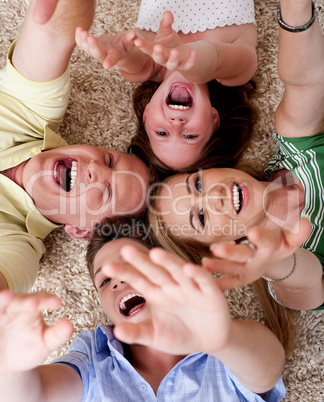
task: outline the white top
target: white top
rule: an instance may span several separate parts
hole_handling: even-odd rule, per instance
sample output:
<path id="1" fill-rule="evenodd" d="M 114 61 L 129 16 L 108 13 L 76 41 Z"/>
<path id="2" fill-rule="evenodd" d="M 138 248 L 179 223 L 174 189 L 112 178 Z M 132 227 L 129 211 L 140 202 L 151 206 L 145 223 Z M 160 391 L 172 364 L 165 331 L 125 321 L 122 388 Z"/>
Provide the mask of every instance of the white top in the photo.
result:
<path id="1" fill-rule="evenodd" d="M 176 32 L 181 31 L 186 34 L 190 32 L 194 33 L 225 26 L 234 24 L 239 25 L 250 23 L 256 24 L 255 20 L 254 5 L 254 0 L 159 0 L 142 0 L 140 7 L 137 21 L 134 27 L 149 31 L 157 32 L 164 12 L 168 10 L 172 12 L 174 17 L 174 21 L 173 28 Z"/>

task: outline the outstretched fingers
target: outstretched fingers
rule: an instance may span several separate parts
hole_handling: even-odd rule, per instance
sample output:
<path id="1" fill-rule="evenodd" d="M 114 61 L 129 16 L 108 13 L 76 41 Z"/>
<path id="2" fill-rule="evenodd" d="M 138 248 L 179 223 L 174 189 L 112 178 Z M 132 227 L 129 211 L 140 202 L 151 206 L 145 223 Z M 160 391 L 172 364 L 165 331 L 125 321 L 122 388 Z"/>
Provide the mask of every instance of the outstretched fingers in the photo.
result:
<path id="1" fill-rule="evenodd" d="M 163 267 L 164 270 L 169 273 L 170 278 L 172 278 L 172 282 L 183 287 L 187 286 L 192 285 L 192 278 L 187 275 L 183 269 L 183 266 L 187 263 L 175 254 L 171 253 L 160 248 L 155 248 L 150 251 L 150 257 L 152 261 L 160 267 Z"/>
<path id="2" fill-rule="evenodd" d="M 168 269 L 164 269 L 166 268 L 165 264 L 161 265 L 156 261 L 152 257 L 152 249 L 148 254 L 138 250 L 132 246 L 126 246 L 122 249 L 121 253 L 123 257 L 126 261 L 137 269 L 141 274 L 150 279 L 153 284 L 157 286 L 161 286 L 172 281 L 172 277 Z M 162 252 L 165 250 L 161 250 Z"/>
<path id="3" fill-rule="evenodd" d="M 88 54 L 96 59 L 101 61 L 105 59 L 106 55 L 106 51 L 104 51 L 100 45 L 100 44 L 96 38 L 92 36 L 85 30 L 80 27 L 78 27 L 77 29 L 76 27 L 75 39 L 78 46 Z"/>
<path id="4" fill-rule="evenodd" d="M 211 295 L 214 293 L 219 291 L 220 289 L 217 284 L 211 273 L 207 270 L 200 266 L 188 263 L 183 266 L 183 271 L 186 275 L 186 276 L 192 280 L 198 290 L 201 291 L 207 295 Z"/>
<path id="5" fill-rule="evenodd" d="M 197 58 L 197 54 L 196 51 L 191 50 L 191 52 L 187 47 L 185 54 L 181 55 L 178 49 L 172 49 L 166 62 L 165 63 L 166 68 L 171 71 L 178 69 L 182 71 L 186 71 L 190 69 L 194 66 L 195 63 Z"/>
<path id="6" fill-rule="evenodd" d="M 4 291 L 0 293 L 0 309 L 8 314 L 22 314 L 30 312 L 40 312 L 45 309 L 57 309 L 61 304 L 61 300 L 58 296 L 46 293 L 47 292 L 40 292 L 28 294 L 16 294 L 10 291 Z"/>
<path id="7" fill-rule="evenodd" d="M 241 263 L 245 263 L 249 259 L 253 257 L 253 250 L 250 248 L 242 244 L 237 244 L 234 242 L 227 242 L 225 243 L 219 243 L 211 245 L 211 250 L 214 256 L 229 261 Z"/>
<path id="8" fill-rule="evenodd" d="M 135 267 L 127 262 L 122 263 L 113 263 L 105 265 L 101 267 L 103 273 L 108 277 L 113 278 L 117 278 L 122 281 L 129 283 L 135 289 L 142 294 L 145 298 L 149 298 L 151 293 L 155 291 L 156 286 L 150 279 L 150 278 L 144 275 Z"/>
<path id="9" fill-rule="evenodd" d="M 54 350 L 60 346 L 72 336 L 74 330 L 73 325 L 68 319 L 64 318 L 59 320 L 52 326 L 47 326 L 44 331 L 44 341 L 46 345 L 49 350 Z"/>
<path id="10" fill-rule="evenodd" d="M 143 53 L 148 55 L 152 57 L 153 53 L 153 43 L 144 39 L 145 38 L 138 38 L 138 37 L 134 39 L 134 45 L 142 51 Z"/>

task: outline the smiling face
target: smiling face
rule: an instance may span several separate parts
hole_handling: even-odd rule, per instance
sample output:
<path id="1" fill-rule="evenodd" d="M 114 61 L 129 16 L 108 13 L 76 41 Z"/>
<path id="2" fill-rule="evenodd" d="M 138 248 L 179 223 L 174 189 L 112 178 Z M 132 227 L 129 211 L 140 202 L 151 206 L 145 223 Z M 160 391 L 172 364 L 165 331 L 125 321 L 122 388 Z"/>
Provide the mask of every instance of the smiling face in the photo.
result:
<path id="1" fill-rule="evenodd" d="M 56 223 L 73 225 L 79 228 L 91 229 L 93 225 L 103 218 L 122 214 L 139 215 L 146 207 L 146 196 L 148 189 L 148 170 L 145 164 L 136 157 L 118 152 L 104 147 L 97 147 L 85 145 L 73 145 L 45 151 L 28 160 L 22 173 L 22 185 L 34 201 L 35 205 L 44 216 Z"/>
<path id="2" fill-rule="evenodd" d="M 98 252 L 94 259 L 93 270 L 94 282 L 99 294 L 100 303 L 104 311 L 115 326 L 123 321 L 131 321 L 135 323 L 142 322 L 150 317 L 150 310 L 144 298 L 127 283 L 114 278 L 110 278 L 105 275 L 104 268 L 104 264 L 124 262 L 120 252 L 122 247 L 128 244 L 135 245 L 141 251 L 148 253 L 148 249 L 140 243 L 132 239 L 120 238 L 106 243 Z"/>
<path id="3" fill-rule="evenodd" d="M 190 174 L 182 174 L 174 176 L 166 180 L 155 202 L 153 208 L 166 225 L 168 231 L 176 236 L 191 238 L 209 244 L 216 241 L 230 241 L 246 236 L 248 228 L 254 225 L 263 225 L 266 219 L 264 200 L 265 185 L 243 172 L 235 169 L 210 169 Z"/>
<path id="4" fill-rule="evenodd" d="M 212 133 L 216 130 L 219 125 L 219 116 L 217 110 L 211 106 L 207 84 L 198 84 L 192 83 L 187 80 L 178 72 L 174 72 L 167 77 L 155 92 L 145 109 L 143 117 L 146 131 L 148 135 L 153 152 L 164 164 L 173 169 L 185 168 L 195 162 L 198 158 L 202 150 L 211 137 Z"/>

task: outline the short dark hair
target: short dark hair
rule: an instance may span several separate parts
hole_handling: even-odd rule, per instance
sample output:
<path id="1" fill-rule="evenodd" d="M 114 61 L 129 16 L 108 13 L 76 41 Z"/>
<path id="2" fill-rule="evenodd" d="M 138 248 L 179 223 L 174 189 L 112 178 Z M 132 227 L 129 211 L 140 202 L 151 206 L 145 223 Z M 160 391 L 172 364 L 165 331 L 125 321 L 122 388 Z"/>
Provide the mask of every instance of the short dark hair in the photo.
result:
<path id="1" fill-rule="evenodd" d="M 140 242 L 149 249 L 150 249 L 158 244 L 153 239 L 145 216 L 136 217 L 126 215 L 128 216 L 121 216 L 110 218 L 105 218 L 95 226 L 87 247 L 86 258 L 87 266 L 92 280 L 93 280 L 94 260 L 99 250 L 108 242 L 121 238 L 126 238 L 135 240 Z"/>

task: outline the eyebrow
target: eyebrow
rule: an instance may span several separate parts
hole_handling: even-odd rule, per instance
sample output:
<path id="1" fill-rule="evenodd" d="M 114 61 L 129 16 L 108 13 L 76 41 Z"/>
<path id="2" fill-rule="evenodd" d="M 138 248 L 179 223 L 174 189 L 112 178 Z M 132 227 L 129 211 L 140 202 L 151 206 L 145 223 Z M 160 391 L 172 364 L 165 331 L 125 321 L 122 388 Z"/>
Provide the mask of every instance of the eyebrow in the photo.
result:
<path id="1" fill-rule="evenodd" d="M 189 178 L 190 178 L 192 174 L 188 174 L 188 176 L 186 178 L 186 188 L 189 194 L 190 196 L 192 192 L 189 184 Z"/>
<path id="2" fill-rule="evenodd" d="M 102 266 L 98 268 L 94 274 L 93 277 L 95 280 L 96 275 L 100 273 L 102 269 Z"/>

